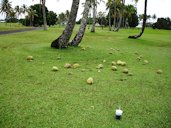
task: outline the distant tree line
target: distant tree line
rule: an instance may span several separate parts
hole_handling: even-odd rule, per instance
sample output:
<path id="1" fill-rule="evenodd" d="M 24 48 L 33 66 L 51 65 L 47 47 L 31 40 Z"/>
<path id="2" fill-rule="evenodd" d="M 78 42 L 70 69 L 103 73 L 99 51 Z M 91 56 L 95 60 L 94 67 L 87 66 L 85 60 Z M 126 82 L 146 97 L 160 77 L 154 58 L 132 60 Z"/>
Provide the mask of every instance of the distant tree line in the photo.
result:
<path id="1" fill-rule="evenodd" d="M 155 23 L 152 25 L 153 29 L 162 29 L 171 30 L 171 19 L 169 18 L 158 18 L 156 23 Z"/>

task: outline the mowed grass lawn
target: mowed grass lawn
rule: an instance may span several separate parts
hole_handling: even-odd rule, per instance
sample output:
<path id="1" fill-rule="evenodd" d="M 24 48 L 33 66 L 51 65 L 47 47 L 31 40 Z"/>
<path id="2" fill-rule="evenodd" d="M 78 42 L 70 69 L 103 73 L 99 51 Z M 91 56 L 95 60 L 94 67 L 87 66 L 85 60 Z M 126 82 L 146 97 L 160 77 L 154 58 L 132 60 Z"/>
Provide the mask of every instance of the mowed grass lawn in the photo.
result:
<path id="1" fill-rule="evenodd" d="M 139 30 L 121 30 L 117 33 L 106 30 L 102 30 L 98 28 L 95 33 L 91 33 L 87 30 L 80 47 L 76 48 L 72 47 L 61 50 L 53 49 L 49 46 L 53 40 L 61 34 L 63 27 L 53 27 L 46 31 L 41 30 L 0 36 L 0 128 L 48 128 L 52 127 L 63 128 L 148 128 L 170 128 L 171 124 L 171 31 L 146 29 L 142 38 L 136 40 L 132 39 L 127 39 L 128 35 L 138 33 Z M 128 64 L 124 67 L 118 66 L 118 71 L 111 71 L 111 61 L 123 60 Z M 115 110 L 119 105 L 123 111 L 123 115 L 121 120 L 114 119 Z M 81 67 L 74 69 L 68 69 L 64 68 L 64 63 L 79 63 Z M 93 85 L 88 85 L 86 81 L 88 77 L 93 77 L 94 81 Z M 128 76 L 122 72 L 124 68 L 128 68 L 129 72 L 134 76 Z M 26 58 L 29 54 L 35 58 L 32 62 L 28 62 Z M 97 65 L 102 63 L 105 67 L 98 72 Z M 57 66 L 60 70 L 56 72 L 52 71 L 52 66 Z M 156 73 L 159 68 L 164 72 L 161 75 Z M 144 60 L 148 60 L 150 62 L 144 65 Z M 138 56 L 142 56 L 142 60 L 138 61 Z M 81 50 L 81 47 L 85 47 L 85 50 Z M 102 60 L 106 60 L 105 64 Z M 81 69 L 85 69 L 84 73 Z"/>
<path id="2" fill-rule="evenodd" d="M 0 23 L 0 32 L 3 31 L 8 31 L 15 30 L 19 30 L 29 28 L 31 27 L 26 27 L 19 23 Z"/>

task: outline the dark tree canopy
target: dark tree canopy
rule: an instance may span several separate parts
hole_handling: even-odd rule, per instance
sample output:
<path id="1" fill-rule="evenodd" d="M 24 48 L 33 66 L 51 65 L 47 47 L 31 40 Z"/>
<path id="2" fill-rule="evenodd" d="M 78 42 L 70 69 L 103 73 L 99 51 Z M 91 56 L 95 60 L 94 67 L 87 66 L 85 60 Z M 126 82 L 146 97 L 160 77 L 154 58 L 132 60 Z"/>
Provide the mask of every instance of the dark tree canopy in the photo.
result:
<path id="1" fill-rule="evenodd" d="M 160 29 L 162 29 L 171 30 L 171 22 L 170 18 L 158 18 L 157 22 L 153 24 L 152 28 L 153 26 L 154 30 L 155 28 Z"/>

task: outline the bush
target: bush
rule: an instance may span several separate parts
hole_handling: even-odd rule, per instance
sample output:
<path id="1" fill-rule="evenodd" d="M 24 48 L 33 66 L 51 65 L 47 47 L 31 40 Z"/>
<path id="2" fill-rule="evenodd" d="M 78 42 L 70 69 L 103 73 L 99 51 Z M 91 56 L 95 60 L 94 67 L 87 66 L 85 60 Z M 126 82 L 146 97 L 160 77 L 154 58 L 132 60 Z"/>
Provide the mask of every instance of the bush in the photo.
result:
<path id="1" fill-rule="evenodd" d="M 158 18 L 157 22 L 152 25 L 153 29 L 157 29 L 155 28 L 159 29 L 162 29 L 171 30 L 171 22 L 170 18 Z"/>

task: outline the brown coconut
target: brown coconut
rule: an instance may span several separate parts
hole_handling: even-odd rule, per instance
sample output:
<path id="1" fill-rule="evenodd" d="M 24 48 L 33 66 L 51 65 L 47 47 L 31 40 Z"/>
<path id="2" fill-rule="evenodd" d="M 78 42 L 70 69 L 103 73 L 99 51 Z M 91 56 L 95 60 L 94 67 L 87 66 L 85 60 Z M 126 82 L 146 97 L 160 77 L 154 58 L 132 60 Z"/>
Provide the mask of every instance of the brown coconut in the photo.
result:
<path id="1" fill-rule="evenodd" d="M 97 69 L 102 69 L 103 68 L 103 64 L 99 64 L 97 67 Z"/>
<path id="2" fill-rule="evenodd" d="M 66 68 L 71 68 L 73 66 L 69 63 L 67 63 L 63 66 Z"/>
<path id="3" fill-rule="evenodd" d="M 117 67 L 116 66 L 112 66 L 111 69 L 111 70 L 116 71 L 117 71 Z"/>
<path id="4" fill-rule="evenodd" d="M 128 74 L 128 72 L 129 72 L 127 68 L 125 68 L 124 70 L 123 68 L 123 73 Z"/>

